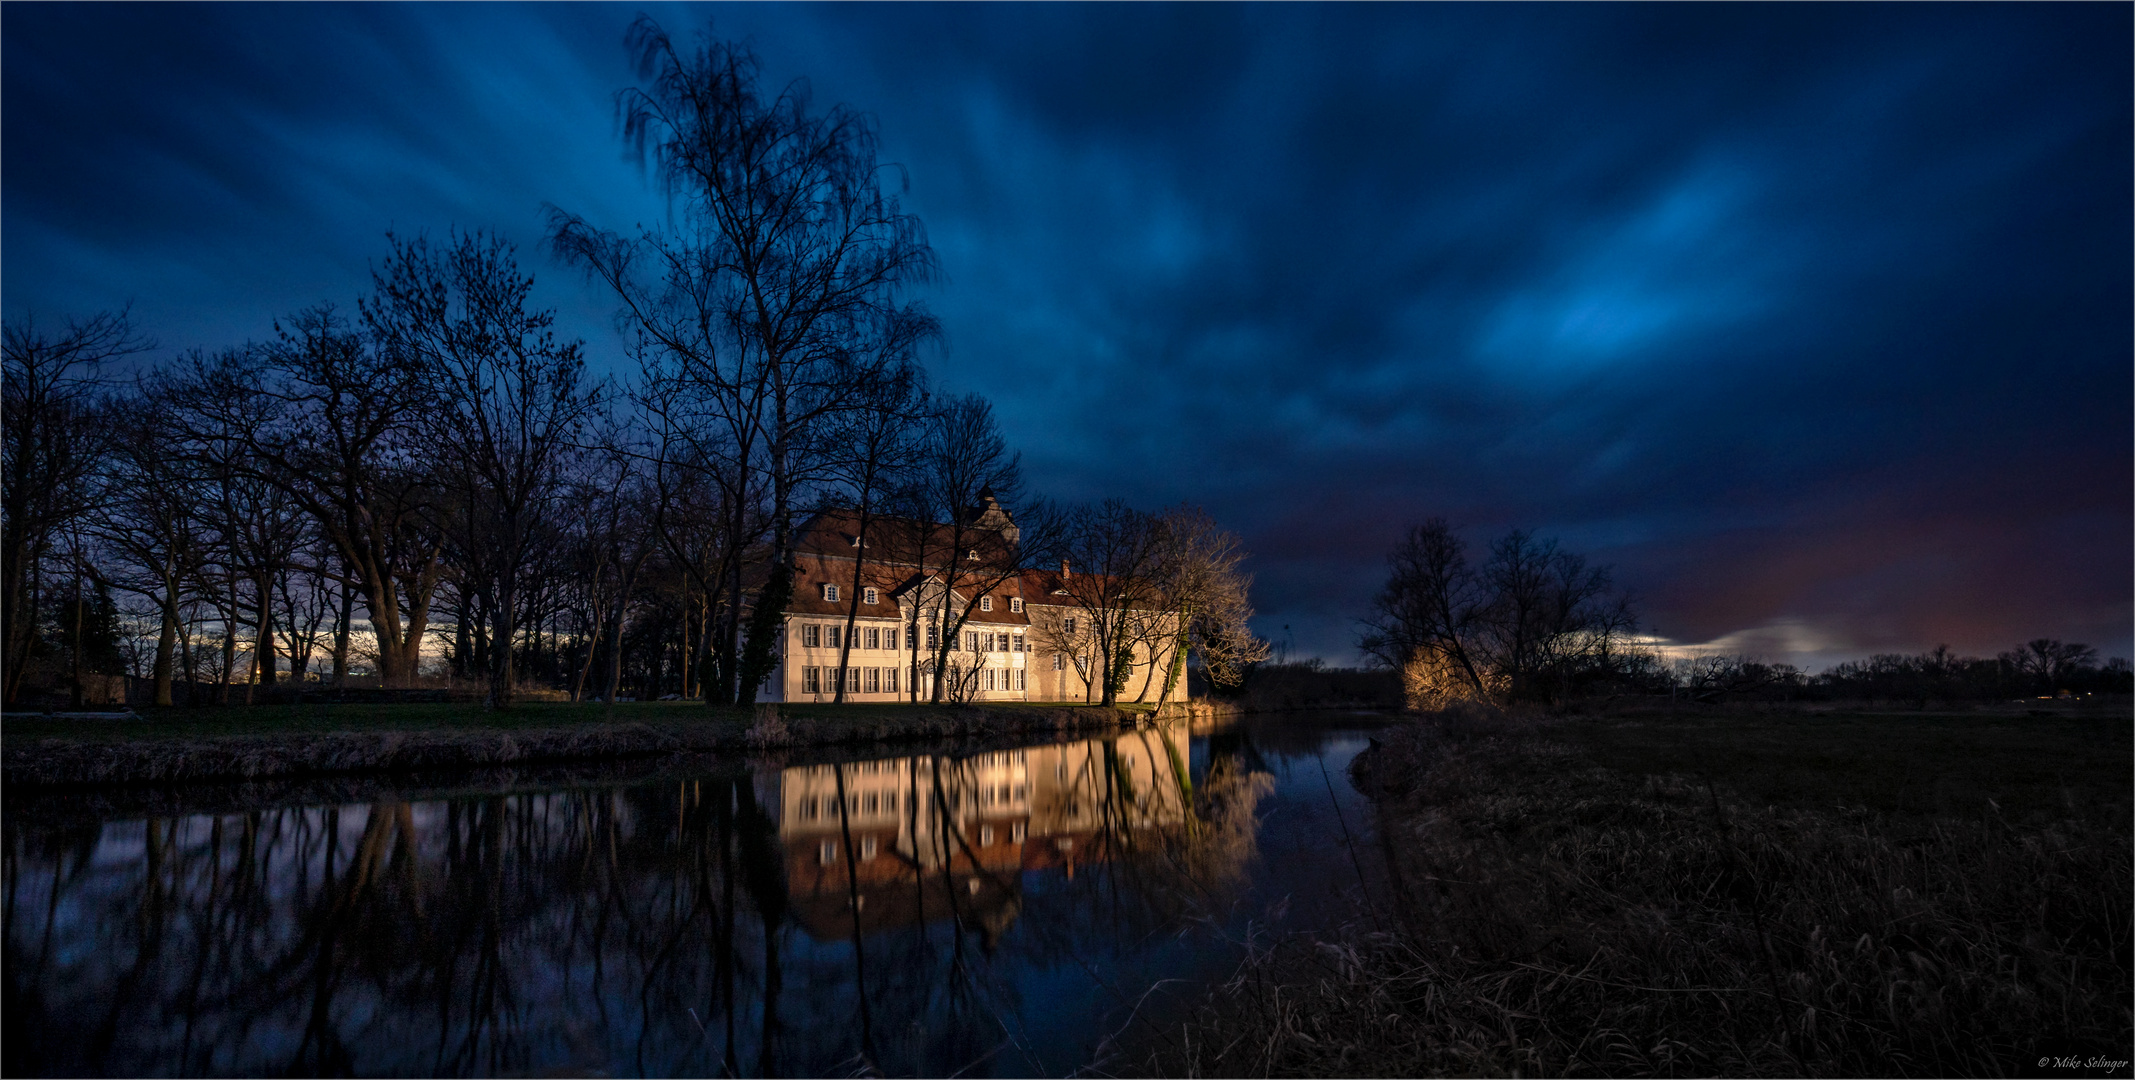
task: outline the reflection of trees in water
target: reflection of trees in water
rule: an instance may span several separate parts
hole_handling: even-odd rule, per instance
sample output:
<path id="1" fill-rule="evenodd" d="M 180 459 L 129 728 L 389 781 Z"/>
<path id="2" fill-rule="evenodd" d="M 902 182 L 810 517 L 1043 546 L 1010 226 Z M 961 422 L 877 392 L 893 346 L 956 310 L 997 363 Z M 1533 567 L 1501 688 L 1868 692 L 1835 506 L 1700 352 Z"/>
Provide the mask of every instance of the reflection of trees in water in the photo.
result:
<path id="1" fill-rule="evenodd" d="M 1077 778 L 1053 819 L 1075 827 L 1075 859 L 1003 860 L 946 819 L 923 831 L 916 798 L 903 799 L 906 831 L 926 834 L 933 851 L 895 850 L 891 872 L 866 888 L 903 891 L 902 915 L 863 927 L 860 903 L 843 910 L 844 933 L 819 934 L 802 895 L 789 895 L 795 863 L 814 853 L 781 845 L 779 808 L 739 775 L 629 788 L 206 815 L 57 830 L 4 823 L 6 1072 L 11 1073 L 499 1073 L 561 1068 L 648 1073 L 821 1073 L 860 1066 L 945 1074 L 992 1052 L 1007 1072 L 1025 1068 L 1018 977 L 1034 969 L 1095 962 L 1206 910 L 1236 885 L 1252 855 L 1252 809 L 1267 783 L 1224 758 L 1192 783 L 1182 743 L 1150 732 L 1076 745 L 1059 753 Z M 905 773 L 908 791 L 934 787 L 929 812 L 946 818 L 950 792 L 971 787 L 966 759 L 935 755 Z M 862 882 L 851 863 L 842 886 L 857 900 Z"/>

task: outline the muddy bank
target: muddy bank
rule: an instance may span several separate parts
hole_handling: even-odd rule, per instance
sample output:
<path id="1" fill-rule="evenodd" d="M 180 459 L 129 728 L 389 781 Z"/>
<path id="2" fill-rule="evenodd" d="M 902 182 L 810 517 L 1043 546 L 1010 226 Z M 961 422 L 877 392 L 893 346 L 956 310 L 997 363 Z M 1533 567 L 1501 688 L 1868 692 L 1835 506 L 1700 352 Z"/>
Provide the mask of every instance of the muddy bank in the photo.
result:
<path id="1" fill-rule="evenodd" d="M 920 709 L 892 716 L 794 717 L 753 724 L 727 719 L 603 723 L 588 722 L 497 730 L 472 726 L 437 730 L 270 733 L 121 741 L 50 737 L 8 740 L 0 750 L 0 780 L 9 790 L 261 780 L 361 774 L 461 770 L 682 755 L 725 755 L 793 749 L 1007 736 L 1040 736 L 1124 729 L 1151 722 L 1149 712 L 1085 707 L 996 709 L 954 706 Z"/>

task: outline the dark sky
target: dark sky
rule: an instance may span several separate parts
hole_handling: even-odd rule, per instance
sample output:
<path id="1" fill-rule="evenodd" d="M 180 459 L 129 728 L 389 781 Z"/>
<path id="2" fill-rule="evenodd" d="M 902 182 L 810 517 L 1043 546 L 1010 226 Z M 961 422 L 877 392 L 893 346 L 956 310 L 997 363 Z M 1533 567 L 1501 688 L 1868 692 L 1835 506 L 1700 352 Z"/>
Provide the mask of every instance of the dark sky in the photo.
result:
<path id="1" fill-rule="evenodd" d="M 991 396 L 1041 492 L 1206 506 L 1253 549 L 1261 632 L 1341 663 L 1396 535 L 1433 514 L 1467 525 L 1476 541 L 1524 525 L 1615 566 L 1661 637 L 1811 664 L 1944 643 L 1979 654 L 2049 635 L 2130 654 L 2132 530 L 2130 5 L 1209 6 L 654 6 L 678 38 L 705 28 L 754 41 L 772 81 L 808 76 L 816 99 L 872 111 L 947 274 L 925 297 L 949 330 L 936 380 Z M 274 316 L 362 291 L 386 233 L 485 227 L 513 238 L 599 366 L 621 370 L 605 299 L 538 253 L 544 202 L 618 228 L 665 213 L 616 137 L 611 93 L 630 81 L 624 6 L 15 5 L 0 7 L 0 266 L 7 314 L 52 317 L 127 303 L 167 350 L 267 337 Z"/>

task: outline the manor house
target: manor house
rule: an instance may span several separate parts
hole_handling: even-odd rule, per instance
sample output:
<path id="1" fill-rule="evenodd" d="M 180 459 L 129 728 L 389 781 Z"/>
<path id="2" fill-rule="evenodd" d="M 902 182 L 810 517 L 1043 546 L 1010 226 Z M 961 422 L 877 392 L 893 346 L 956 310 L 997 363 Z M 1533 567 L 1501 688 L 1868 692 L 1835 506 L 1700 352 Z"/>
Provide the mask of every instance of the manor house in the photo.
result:
<path id="1" fill-rule="evenodd" d="M 972 513 L 962 553 L 949 551 L 954 529 L 880 517 L 869 524 L 866 551 L 860 548 L 858 512 L 843 509 L 818 513 L 801 527 L 794 546 L 794 594 L 783 617 L 779 666 L 756 700 L 775 702 L 833 701 L 842 676 L 848 703 L 929 701 L 948 562 L 957 565 L 949 593 L 949 626 L 968 611 L 949 656 L 945 701 L 1097 701 L 1103 671 L 1091 615 L 1077 602 L 1073 568 L 1010 571 L 1019 534 L 1010 516 L 989 493 Z M 1160 694 L 1175 624 L 1167 614 L 1138 612 L 1128 618 L 1135 671 L 1118 700 L 1155 700 Z M 1150 663 L 1153 649 L 1164 664 Z"/>

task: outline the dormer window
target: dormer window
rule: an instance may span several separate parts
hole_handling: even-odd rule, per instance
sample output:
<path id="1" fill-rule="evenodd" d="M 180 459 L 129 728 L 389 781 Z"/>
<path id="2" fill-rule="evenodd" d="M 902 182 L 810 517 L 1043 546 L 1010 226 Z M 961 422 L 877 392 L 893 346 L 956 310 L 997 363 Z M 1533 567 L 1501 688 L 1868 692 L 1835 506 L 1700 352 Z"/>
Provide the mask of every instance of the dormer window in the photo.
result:
<path id="1" fill-rule="evenodd" d="M 977 561 L 979 558 L 979 554 L 974 548 L 967 551 L 967 561 Z"/>
<path id="2" fill-rule="evenodd" d="M 980 610 L 989 612 L 993 610 L 992 596 L 982 596 L 980 599 Z"/>
<path id="3" fill-rule="evenodd" d="M 1010 598 L 1009 605 L 1010 612 L 1015 613 L 1020 613 L 1024 610 L 1022 598 Z"/>
<path id="4" fill-rule="evenodd" d="M 863 600 L 865 604 L 874 605 L 879 603 L 879 593 L 877 589 L 872 587 L 868 587 L 863 590 Z"/>
<path id="5" fill-rule="evenodd" d="M 850 546 L 857 548 L 862 547 L 861 538 L 856 535 L 851 537 L 850 538 Z"/>
<path id="6" fill-rule="evenodd" d="M 826 601 L 834 602 L 840 600 L 840 593 L 839 586 L 829 583 L 825 583 L 821 586 L 822 590 L 822 598 Z"/>

